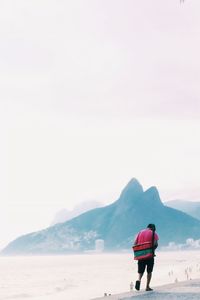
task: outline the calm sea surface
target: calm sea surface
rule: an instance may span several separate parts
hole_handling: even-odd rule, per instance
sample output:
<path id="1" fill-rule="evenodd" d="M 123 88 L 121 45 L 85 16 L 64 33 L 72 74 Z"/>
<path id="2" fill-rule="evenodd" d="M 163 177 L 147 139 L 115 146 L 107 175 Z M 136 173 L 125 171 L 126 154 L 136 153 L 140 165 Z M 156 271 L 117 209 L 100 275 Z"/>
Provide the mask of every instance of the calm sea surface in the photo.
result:
<path id="1" fill-rule="evenodd" d="M 137 264 L 133 259 L 132 253 L 128 254 L 90 254 L 62 256 L 10 257 L 0 257 L 0 300 L 22 300 L 26 299 L 35 300 L 88 300 L 93 298 L 102 296 L 106 293 L 111 294 L 129 291 L 131 281 L 135 281 L 137 274 Z M 200 278 L 200 251 L 182 251 L 178 252 L 157 252 L 155 267 L 152 282 L 152 286 L 156 286 L 177 281 L 187 280 L 196 278 Z M 146 278 L 143 278 L 142 288 L 144 288 Z"/>

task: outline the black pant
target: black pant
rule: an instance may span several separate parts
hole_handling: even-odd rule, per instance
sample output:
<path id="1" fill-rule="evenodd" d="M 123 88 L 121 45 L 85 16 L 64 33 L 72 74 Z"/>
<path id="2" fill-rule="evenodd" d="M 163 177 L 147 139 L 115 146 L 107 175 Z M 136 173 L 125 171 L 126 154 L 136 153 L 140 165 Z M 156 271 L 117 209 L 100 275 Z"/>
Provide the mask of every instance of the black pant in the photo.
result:
<path id="1" fill-rule="evenodd" d="M 139 274 L 143 274 L 145 270 L 146 266 L 147 267 L 147 271 L 148 275 L 150 273 L 152 273 L 154 265 L 154 258 L 148 258 L 150 259 L 138 260 L 138 272 Z"/>

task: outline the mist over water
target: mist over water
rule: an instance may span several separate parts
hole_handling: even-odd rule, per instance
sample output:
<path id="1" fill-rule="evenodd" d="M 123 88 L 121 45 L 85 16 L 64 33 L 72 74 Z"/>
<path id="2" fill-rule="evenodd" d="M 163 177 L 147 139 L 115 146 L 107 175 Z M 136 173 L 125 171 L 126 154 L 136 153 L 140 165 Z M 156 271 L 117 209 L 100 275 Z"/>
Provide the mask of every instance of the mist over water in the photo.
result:
<path id="1" fill-rule="evenodd" d="M 131 281 L 135 281 L 137 277 L 137 262 L 133 260 L 133 253 L 119 254 L 114 254 L 110 253 L 108 254 L 53 256 L 45 256 L 9 257 L 0 257 L 0 300 L 12 299 L 17 300 L 31 299 L 36 300 L 62 300 L 66 299 L 75 300 L 86 300 L 103 296 L 105 292 L 113 294 L 129 291 Z M 172 252 L 157 252 L 152 282 L 152 287 L 174 282 L 193 279 L 200 278 L 200 251 L 176 251 Z M 141 288 L 145 287 L 146 276 L 144 276 Z"/>

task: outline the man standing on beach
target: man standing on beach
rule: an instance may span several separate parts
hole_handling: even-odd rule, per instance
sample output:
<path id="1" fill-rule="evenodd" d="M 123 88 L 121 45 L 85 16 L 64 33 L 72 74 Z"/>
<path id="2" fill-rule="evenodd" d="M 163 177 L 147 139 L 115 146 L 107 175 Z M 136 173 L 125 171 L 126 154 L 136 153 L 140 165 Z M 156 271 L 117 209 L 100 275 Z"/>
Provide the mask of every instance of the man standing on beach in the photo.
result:
<path id="1" fill-rule="evenodd" d="M 133 248 L 135 257 L 134 259 L 138 260 L 138 279 L 135 284 L 135 288 L 136 290 L 140 290 L 140 285 L 142 277 L 145 271 L 145 268 L 147 268 L 147 276 L 146 291 L 153 291 L 150 287 L 150 283 L 152 275 L 152 273 L 154 265 L 154 258 L 155 254 L 154 252 L 158 245 L 158 240 L 159 238 L 156 232 L 156 228 L 154 224 L 149 224 L 146 229 L 143 230 L 138 233 L 135 239 Z"/>

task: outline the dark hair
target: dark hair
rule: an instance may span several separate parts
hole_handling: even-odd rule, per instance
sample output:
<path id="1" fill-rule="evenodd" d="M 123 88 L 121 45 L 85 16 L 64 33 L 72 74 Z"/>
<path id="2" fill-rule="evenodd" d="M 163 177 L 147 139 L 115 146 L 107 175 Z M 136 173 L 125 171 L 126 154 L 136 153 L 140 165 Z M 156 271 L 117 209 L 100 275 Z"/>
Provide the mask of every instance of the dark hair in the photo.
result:
<path id="1" fill-rule="evenodd" d="M 146 227 L 148 228 L 152 230 L 152 231 L 156 231 L 156 227 L 155 224 L 150 224 Z"/>

